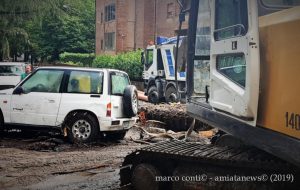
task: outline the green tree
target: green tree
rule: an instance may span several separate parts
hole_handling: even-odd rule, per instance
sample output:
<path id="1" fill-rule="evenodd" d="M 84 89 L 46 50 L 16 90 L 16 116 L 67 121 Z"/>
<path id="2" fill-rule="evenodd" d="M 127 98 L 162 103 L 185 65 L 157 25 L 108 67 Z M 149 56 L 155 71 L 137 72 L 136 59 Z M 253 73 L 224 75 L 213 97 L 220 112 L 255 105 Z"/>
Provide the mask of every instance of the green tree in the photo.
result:
<path id="1" fill-rule="evenodd" d="M 66 51 L 71 52 L 85 53 L 94 51 L 95 9 L 94 0 L 88 0 L 84 1 L 80 0 L 15 0 L 13 4 L 8 0 L 2 0 L 0 7 L 0 60 L 9 56 L 10 54 L 13 58 L 25 52 L 25 59 L 29 54 L 45 59 L 49 57 L 53 60 L 57 60 L 59 53 Z"/>
<path id="2" fill-rule="evenodd" d="M 79 4 L 65 5 L 67 14 L 63 15 L 52 14 L 50 13 L 44 16 L 40 29 L 35 28 L 35 29 L 29 33 L 38 35 L 36 43 L 38 44 L 40 50 L 39 53 L 40 57 L 45 58 L 51 56 L 50 61 L 58 60 L 60 53 L 65 52 L 86 53 L 90 53 L 94 52 L 94 32 L 95 28 L 94 7 L 87 8 L 83 5 Z M 90 0 L 85 2 L 88 4 L 87 2 L 94 3 L 94 0 Z"/>
<path id="3" fill-rule="evenodd" d="M 42 0 L 14 0 L 13 2 L 10 0 L 1 0 L 0 7 L 0 61 L 12 55 L 12 57 L 16 57 L 17 55 L 22 53 L 31 46 L 30 45 L 28 37 L 28 34 L 26 30 L 24 30 L 25 22 L 42 14 L 47 10 L 58 10 L 58 4 L 59 0 L 48 0 L 50 1 Z"/>

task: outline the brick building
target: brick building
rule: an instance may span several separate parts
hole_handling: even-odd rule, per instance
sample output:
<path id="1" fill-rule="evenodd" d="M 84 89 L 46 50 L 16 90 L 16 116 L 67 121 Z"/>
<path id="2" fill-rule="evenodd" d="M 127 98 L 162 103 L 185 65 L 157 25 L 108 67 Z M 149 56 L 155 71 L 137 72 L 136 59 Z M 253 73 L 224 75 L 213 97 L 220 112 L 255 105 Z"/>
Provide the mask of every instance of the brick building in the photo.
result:
<path id="1" fill-rule="evenodd" d="M 155 42 L 156 36 L 163 36 L 170 37 L 175 36 L 179 25 L 178 18 L 180 10 L 177 0 L 102 0 L 96 0 L 96 54 L 114 54 L 125 51 L 133 50 L 139 48 L 145 48 L 150 41 Z M 187 22 L 185 22 L 182 27 L 187 29 Z"/>

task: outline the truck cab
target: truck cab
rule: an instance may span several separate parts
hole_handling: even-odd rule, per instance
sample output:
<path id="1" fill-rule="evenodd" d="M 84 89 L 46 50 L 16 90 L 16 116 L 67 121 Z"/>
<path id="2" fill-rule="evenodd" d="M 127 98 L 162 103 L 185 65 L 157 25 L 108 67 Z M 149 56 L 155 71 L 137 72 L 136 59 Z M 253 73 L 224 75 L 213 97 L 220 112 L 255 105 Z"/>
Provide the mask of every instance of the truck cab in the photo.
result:
<path id="1" fill-rule="evenodd" d="M 162 101 L 171 102 L 175 102 L 180 101 L 176 91 L 175 72 L 175 55 L 176 43 L 173 41 L 170 42 L 164 43 L 156 45 L 151 45 L 146 48 L 142 55 L 142 61 L 144 65 L 144 69 L 143 74 L 145 95 L 147 95 L 150 102 L 153 103 L 158 103 Z M 183 91 L 185 87 L 185 72 L 177 72 L 177 78 L 180 90 Z"/>

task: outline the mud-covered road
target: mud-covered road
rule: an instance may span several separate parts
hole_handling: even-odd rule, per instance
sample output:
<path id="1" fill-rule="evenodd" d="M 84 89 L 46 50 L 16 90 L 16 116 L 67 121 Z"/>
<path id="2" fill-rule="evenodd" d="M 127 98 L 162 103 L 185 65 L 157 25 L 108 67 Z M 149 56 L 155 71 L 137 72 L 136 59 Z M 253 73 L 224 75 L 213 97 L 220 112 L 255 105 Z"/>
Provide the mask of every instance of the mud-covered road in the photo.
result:
<path id="1" fill-rule="evenodd" d="M 118 189 L 119 185 L 119 167 L 124 157 L 130 152 L 138 148 L 143 146 L 143 145 L 128 141 L 112 141 L 108 140 L 100 141 L 96 143 L 88 145 L 84 144 L 80 145 L 72 145 L 64 142 L 62 137 L 39 134 L 39 138 L 36 138 L 36 134 L 31 135 L 13 132 L 14 133 L 7 133 L 0 139 L 0 189 L 63 189 L 67 190 L 86 189 Z"/>
<path id="2" fill-rule="evenodd" d="M 191 118 L 186 115 L 184 105 L 172 104 L 153 105 L 148 103 L 140 103 L 139 112 L 144 112 L 145 120 L 156 120 L 161 122 L 155 123 L 143 123 L 141 126 L 153 128 L 148 134 L 143 133 L 140 127 L 133 127 L 127 134 L 125 140 L 118 141 L 114 141 L 108 138 L 102 139 L 97 142 L 90 144 L 70 144 L 66 141 L 60 135 L 52 133 L 23 132 L 15 131 L 6 132 L 0 139 L 0 189 L 47 189 L 52 190 L 59 189 L 65 190 L 88 189 L 86 190 L 119 189 L 119 167 L 127 154 L 146 145 L 133 142 L 142 139 L 146 141 L 157 142 L 170 139 L 172 135 L 176 136 L 173 131 L 187 130 Z M 193 141 L 208 141 L 205 136 L 194 133 Z M 155 132 L 163 130 L 165 134 L 150 136 Z M 207 130 L 207 126 L 199 125 L 195 129 Z M 156 129 L 153 131 L 157 124 L 162 126 L 160 130 Z"/>

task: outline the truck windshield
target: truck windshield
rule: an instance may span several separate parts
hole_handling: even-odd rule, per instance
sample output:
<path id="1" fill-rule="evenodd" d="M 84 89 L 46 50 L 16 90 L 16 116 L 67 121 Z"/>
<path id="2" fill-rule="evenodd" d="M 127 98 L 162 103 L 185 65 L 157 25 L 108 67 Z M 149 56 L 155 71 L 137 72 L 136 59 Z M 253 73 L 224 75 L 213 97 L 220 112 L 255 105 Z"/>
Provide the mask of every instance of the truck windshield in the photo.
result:
<path id="1" fill-rule="evenodd" d="M 0 76 L 19 76 L 24 72 L 24 68 L 20 65 L 21 66 L 17 65 L 0 65 Z"/>

